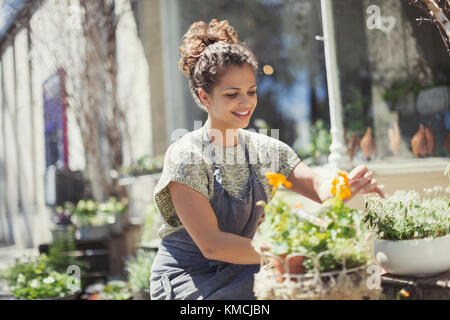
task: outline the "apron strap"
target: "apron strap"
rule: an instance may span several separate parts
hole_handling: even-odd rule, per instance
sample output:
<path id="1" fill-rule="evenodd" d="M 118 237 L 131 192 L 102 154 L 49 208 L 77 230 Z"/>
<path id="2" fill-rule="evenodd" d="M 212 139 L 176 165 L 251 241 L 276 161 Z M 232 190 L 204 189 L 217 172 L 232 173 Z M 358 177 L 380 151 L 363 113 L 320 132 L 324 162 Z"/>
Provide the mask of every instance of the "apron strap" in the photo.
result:
<path id="1" fill-rule="evenodd" d="M 216 164 L 214 155 L 213 154 L 211 144 L 208 137 L 207 133 L 206 124 L 203 128 L 203 138 L 208 149 L 212 163 L 215 180 L 216 179 L 221 185 L 222 181 L 220 169 Z M 245 142 L 245 137 L 243 138 L 241 133 L 239 131 L 238 136 L 238 143 L 241 144 L 244 150 L 245 154 L 246 160 L 248 164 L 250 172 L 250 176 L 253 176 L 255 173 L 253 167 L 250 162 L 250 159 L 248 149 Z"/>

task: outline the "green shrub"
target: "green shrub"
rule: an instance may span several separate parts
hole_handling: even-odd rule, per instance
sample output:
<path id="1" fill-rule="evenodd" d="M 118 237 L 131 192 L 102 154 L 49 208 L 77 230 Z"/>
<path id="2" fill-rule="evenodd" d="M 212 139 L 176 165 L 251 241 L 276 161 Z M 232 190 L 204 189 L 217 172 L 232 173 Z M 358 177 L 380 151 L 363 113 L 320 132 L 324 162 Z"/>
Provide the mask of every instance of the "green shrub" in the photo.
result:
<path id="1" fill-rule="evenodd" d="M 155 257 L 155 253 L 147 251 L 141 249 L 137 251 L 137 256 L 133 259 L 129 260 L 126 265 L 127 270 L 128 274 L 128 280 L 129 286 L 133 292 L 138 293 L 145 293 L 149 294 L 150 279 L 151 271 L 151 266 Z"/>
<path id="2" fill-rule="evenodd" d="M 23 261 L 16 259 L 15 265 L 2 272 L 1 276 L 6 279 L 11 293 L 18 299 L 42 299 L 68 296 L 72 293 L 68 284 L 71 279 L 67 273 L 61 273 L 54 270 L 47 255 L 42 254 L 37 258 L 26 259 Z"/>
<path id="3" fill-rule="evenodd" d="M 428 237 L 437 237 L 446 235 L 450 233 L 450 197 L 448 196 L 450 192 L 450 188 L 434 187 L 435 188 L 425 190 L 425 194 L 422 198 L 416 191 L 396 191 L 393 195 L 389 195 L 384 199 L 374 195 L 366 195 L 365 214 L 364 220 L 370 229 L 376 232 L 378 238 L 388 240 L 397 240 L 420 239 Z"/>

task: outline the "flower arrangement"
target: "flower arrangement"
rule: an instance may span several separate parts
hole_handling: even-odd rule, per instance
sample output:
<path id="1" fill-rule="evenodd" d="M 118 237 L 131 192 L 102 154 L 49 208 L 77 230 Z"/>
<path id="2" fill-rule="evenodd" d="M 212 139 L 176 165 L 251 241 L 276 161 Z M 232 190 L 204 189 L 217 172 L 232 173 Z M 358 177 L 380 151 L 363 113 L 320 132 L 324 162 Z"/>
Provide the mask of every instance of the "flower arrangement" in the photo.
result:
<path id="1" fill-rule="evenodd" d="M 384 199 L 374 196 L 365 195 L 366 204 L 364 220 L 370 229 L 376 232 L 378 238 L 386 240 L 396 240 L 419 239 L 430 237 L 434 238 L 450 234 L 450 187 L 445 188 L 437 186 L 430 189 L 425 189 L 425 194 L 422 198 L 416 191 L 396 191 L 393 195 L 389 195 Z"/>
<path id="2" fill-rule="evenodd" d="M 124 217 L 128 207 L 128 200 L 125 198 L 118 201 L 115 197 L 110 197 L 108 201 L 104 203 L 100 203 L 98 207 L 99 214 L 107 218 L 108 223 L 113 224 L 117 222 Z M 122 230 L 117 230 L 120 231 Z"/>
<path id="3" fill-rule="evenodd" d="M 258 229 L 252 244 L 257 248 L 268 247 L 269 252 L 278 256 L 284 256 L 294 253 L 304 254 L 303 266 L 306 272 L 312 272 L 316 266 L 322 271 L 342 270 L 344 262 L 346 269 L 363 265 L 369 261 L 371 254 L 369 247 L 370 243 L 359 211 L 345 206 L 343 200 L 352 196 L 348 183 L 347 173 L 343 171 L 338 173 L 331 186 L 331 191 L 335 197 L 326 201 L 319 212 L 314 215 L 309 214 L 302 210 L 300 204 L 293 208 L 284 201 L 279 199 L 274 199 L 268 204 L 261 201 L 257 204 L 265 207 L 265 217 Z M 292 185 L 282 175 L 269 172 L 266 176 L 273 187 L 273 195 L 281 185 L 288 188 Z M 314 265 L 314 259 L 320 255 L 319 266 Z"/>
<path id="4" fill-rule="evenodd" d="M 397 275 L 418 277 L 425 276 L 432 276 L 450 269 L 450 253 L 448 249 L 450 245 L 450 187 L 436 186 L 425 190 L 423 197 L 414 191 L 397 191 L 383 199 L 376 196 L 365 196 L 366 204 L 364 220 L 370 230 L 373 230 L 377 237 L 374 242 L 374 253 L 376 261 L 388 273 Z"/>
<path id="5" fill-rule="evenodd" d="M 98 209 L 99 203 L 93 200 L 80 200 L 73 209 L 72 214 L 75 223 L 78 227 L 91 226 L 99 226 L 103 225 L 107 223 L 107 217 L 104 215 L 98 215 Z"/>
<path id="6" fill-rule="evenodd" d="M 14 265 L 2 272 L 1 276 L 6 279 L 11 292 L 17 299 L 22 299 L 31 300 L 38 299 L 59 298 L 68 296 L 74 293 L 68 285 L 69 281 L 72 283 L 78 279 L 70 278 L 69 274 L 62 272 L 58 272 L 52 262 L 49 256 L 42 254 L 35 258 L 17 259 Z"/>
<path id="7" fill-rule="evenodd" d="M 80 227 L 89 226 L 101 226 L 106 224 L 112 219 L 114 223 L 114 217 L 118 215 L 123 215 L 126 211 L 128 207 L 128 199 L 122 199 L 118 202 L 115 197 L 110 197 L 108 202 L 100 203 L 91 199 L 87 200 L 80 200 L 74 207 L 72 204 L 72 210 L 71 215 L 74 219 L 75 224 Z"/>
<path id="8" fill-rule="evenodd" d="M 65 202 L 63 206 L 57 206 L 56 210 L 54 212 L 52 219 L 55 225 L 59 225 L 66 226 L 72 224 L 71 217 L 74 205 L 70 202 Z"/>

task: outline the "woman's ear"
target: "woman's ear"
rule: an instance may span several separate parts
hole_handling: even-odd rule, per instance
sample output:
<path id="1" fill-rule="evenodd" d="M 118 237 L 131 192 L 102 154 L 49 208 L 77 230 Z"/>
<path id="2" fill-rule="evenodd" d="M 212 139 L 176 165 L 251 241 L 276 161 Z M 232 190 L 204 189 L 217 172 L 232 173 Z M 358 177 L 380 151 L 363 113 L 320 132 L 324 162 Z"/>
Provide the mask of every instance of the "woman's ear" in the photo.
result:
<path id="1" fill-rule="evenodd" d="M 208 94 L 202 89 L 198 89 L 198 95 L 201 102 L 205 107 L 210 108 L 211 106 L 210 100 Z"/>

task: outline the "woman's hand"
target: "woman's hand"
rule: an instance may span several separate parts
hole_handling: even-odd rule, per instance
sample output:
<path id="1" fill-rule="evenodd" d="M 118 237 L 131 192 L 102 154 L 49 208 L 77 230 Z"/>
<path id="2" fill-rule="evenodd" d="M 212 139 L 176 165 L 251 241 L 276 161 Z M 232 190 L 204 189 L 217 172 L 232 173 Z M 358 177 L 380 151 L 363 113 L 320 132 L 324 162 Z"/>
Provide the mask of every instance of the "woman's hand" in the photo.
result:
<path id="1" fill-rule="evenodd" d="M 358 193 L 364 194 L 373 193 L 378 193 L 383 199 L 385 196 L 383 189 L 379 186 L 377 184 L 376 180 L 372 171 L 368 169 L 365 165 L 360 165 L 351 170 L 349 174 L 347 175 L 349 179 L 350 189 L 352 193 L 352 197 Z"/>

